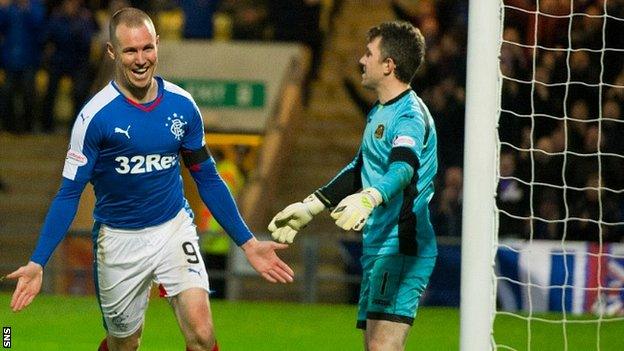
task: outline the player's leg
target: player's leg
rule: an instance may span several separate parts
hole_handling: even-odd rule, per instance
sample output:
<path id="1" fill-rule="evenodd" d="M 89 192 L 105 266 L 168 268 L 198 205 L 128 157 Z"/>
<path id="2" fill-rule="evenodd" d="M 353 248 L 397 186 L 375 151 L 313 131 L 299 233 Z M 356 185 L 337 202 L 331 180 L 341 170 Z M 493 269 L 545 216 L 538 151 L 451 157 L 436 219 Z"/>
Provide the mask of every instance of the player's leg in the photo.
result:
<path id="1" fill-rule="evenodd" d="M 408 324 L 383 320 L 369 320 L 367 322 L 367 326 L 365 334 L 365 343 L 367 351 L 378 351 L 382 350 L 387 351 L 400 351 L 404 350 L 410 325 Z"/>
<path id="2" fill-rule="evenodd" d="M 404 348 L 409 329 L 413 322 L 419 304 L 420 298 L 427 285 L 435 263 L 435 258 L 423 258 L 398 254 L 396 255 L 380 256 L 375 259 L 369 277 L 368 304 L 366 308 L 366 349 L 371 351 L 378 350 L 403 350 Z"/>
<path id="3" fill-rule="evenodd" d="M 211 311 L 207 291 L 201 288 L 192 288 L 186 290 L 171 298 L 170 302 L 173 308 L 188 349 L 194 351 L 211 351 L 216 349 L 216 342 L 215 338 Z"/>
<path id="4" fill-rule="evenodd" d="M 103 318 L 103 323 L 107 333 L 107 346 L 110 351 L 127 350 L 136 350 L 139 345 L 152 279 L 153 265 L 150 260 L 154 247 L 146 244 L 150 233 L 137 231 L 133 232 L 113 229 L 97 224 L 94 229 L 97 234 L 97 243 L 95 250 L 94 276 L 96 287 L 96 294 Z"/>
<path id="5" fill-rule="evenodd" d="M 140 344 L 140 340 L 142 332 L 142 326 L 136 331 L 131 335 L 124 337 L 116 337 L 109 334 L 106 339 L 108 350 L 113 351 L 134 351 L 138 349 Z"/>
<path id="6" fill-rule="evenodd" d="M 367 323 L 367 311 L 369 302 L 370 288 L 370 279 L 373 265 L 375 261 L 369 256 L 363 256 L 359 259 L 363 268 L 363 272 L 362 279 L 360 287 L 360 292 L 358 304 L 358 312 L 357 317 L 356 328 L 363 330 L 363 339 L 364 349 L 367 350 L 368 348 L 366 335 Z"/>
<path id="7" fill-rule="evenodd" d="M 382 320 L 373 320 L 367 319 L 367 314 L 369 307 L 369 300 L 371 296 L 371 284 L 375 290 L 375 284 L 371 282 L 371 275 L 373 271 L 374 259 L 363 257 L 362 262 L 363 268 L 363 278 L 361 283 L 358 316 L 356 327 L 363 330 L 363 338 L 364 350 L 368 351 L 385 350 L 403 350 L 409 329 L 409 325 L 405 324 L 389 322 Z M 398 329 L 392 327 L 398 326 Z"/>
<path id="8" fill-rule="evenodd" d="M 101 342 L 97 350 L 98 351 L 109 351 L 107 338 L 105 337 Z"/>
<path id="9" fill-rule="evenodd" d="M 174 311 L 189 350 L 204 350 L 211 351 L 216 348 L 211 311 L 208 299 L 209 286 L 207 273 L 199 249 L 197 233 L 192 220 L 186 212 L 182 211 L 174 220 L 175 226 L 174 231 L 170 232 L 168 240 L 160 254 L 160 261 L 154 273 L 156 281 L 161 285 L 164 296 L 168 297 Z"/>

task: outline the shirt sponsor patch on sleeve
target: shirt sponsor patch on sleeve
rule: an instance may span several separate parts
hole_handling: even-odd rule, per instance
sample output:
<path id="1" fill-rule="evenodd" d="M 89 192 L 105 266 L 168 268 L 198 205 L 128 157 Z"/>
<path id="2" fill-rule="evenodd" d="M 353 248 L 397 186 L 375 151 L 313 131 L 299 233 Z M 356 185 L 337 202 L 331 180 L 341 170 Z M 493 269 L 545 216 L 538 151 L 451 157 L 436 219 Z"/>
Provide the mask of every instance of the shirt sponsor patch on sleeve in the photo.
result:
<path id="1" fill-rule="evenodd" d="M 82 166 L 86 165 L 88 161 L 87 157 L 83 154 L 77 151 L 71 149 L 67 151 L 66 161 L 67 163 L 78 166 Z"/>
<path id="2" fill-rule="evenodd" d="M 393 143 L 393 147 L 414 147 L 416 144 L 415 140 L 411 137 L 407 136 L 399 136 L 394 139 Z"/>

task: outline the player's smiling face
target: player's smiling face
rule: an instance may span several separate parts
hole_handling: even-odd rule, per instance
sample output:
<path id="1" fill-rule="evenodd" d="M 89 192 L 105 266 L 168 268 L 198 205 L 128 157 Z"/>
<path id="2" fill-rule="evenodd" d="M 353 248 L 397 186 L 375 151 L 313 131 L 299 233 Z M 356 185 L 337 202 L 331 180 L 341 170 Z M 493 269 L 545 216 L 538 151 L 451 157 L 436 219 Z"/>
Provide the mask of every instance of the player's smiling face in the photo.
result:
<path id="1" fill-rule="evenodd" d="M 386 62 L 382 56 L 380 46 L 381 38 L 380 35 L 367 44 L 365 54 L 358 60 L 362 70 L 362 85 L 367 88 L 374 89 L 378 86 L 380 81 L 385 77 Z"/>
<path id="2" fill-rule="evenodd" d="M 116 28 L 116 35 L 117 39 L 113 49 L 116 69 L 116 80 L 127 89 L 131 91 L 149 89 L 154 75 L 158 59 L 157 56 L 157 47 L 159 39 L 152 26 L 147 24 L 136 27 L 129 27 L 122 23 Z"/>

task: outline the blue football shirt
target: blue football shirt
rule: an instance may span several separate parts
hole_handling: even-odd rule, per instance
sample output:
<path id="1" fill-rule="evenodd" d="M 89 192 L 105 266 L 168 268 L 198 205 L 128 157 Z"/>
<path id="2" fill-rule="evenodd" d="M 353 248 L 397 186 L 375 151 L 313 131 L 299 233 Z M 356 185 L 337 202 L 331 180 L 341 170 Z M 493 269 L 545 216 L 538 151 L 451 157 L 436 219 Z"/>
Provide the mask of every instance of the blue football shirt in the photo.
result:
<path id="1" fill-rule="evenodd" d="M 91 99 L 80 112 L 74 125 L 62 177 L 82 183 L 92 182 L 96 197 L 94 220 L 115 228 L 136 229 L 160 224 L 174 217 L 187 203 L 184 197 L 182 179 L 180 173 L 179 153 L 181 149 L 196 150 L 205 145 L 202 119 L 198 108 L 190 94 L 181 88 L 157 76 L 158 90 L 157 99 L 147 104 L 138 104 L 126 98 L 119 90 L 115 83 L 111 82 Z"/>

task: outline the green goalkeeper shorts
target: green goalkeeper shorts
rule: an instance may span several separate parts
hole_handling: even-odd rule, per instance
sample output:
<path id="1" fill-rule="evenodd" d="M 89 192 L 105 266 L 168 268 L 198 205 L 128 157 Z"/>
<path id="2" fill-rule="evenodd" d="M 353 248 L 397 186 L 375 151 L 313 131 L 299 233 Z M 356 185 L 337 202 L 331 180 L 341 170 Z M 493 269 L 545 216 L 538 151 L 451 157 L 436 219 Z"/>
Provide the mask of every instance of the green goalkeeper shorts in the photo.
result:
<path id="1" fill-rule="evenodd" d="M 395 255 L 385 255 L 363 256 L 361 260 L 363 269 L 363 277 L 361 285 L 358 310 L 358 315 L 356 327 L 362 329 L 366 329 L 366 320 L 384 320 L 412 325 L 414 320 L 421 296 L 427 285 L 435 264 L 436 257 L 420 257 L 397 254 Z"/>

